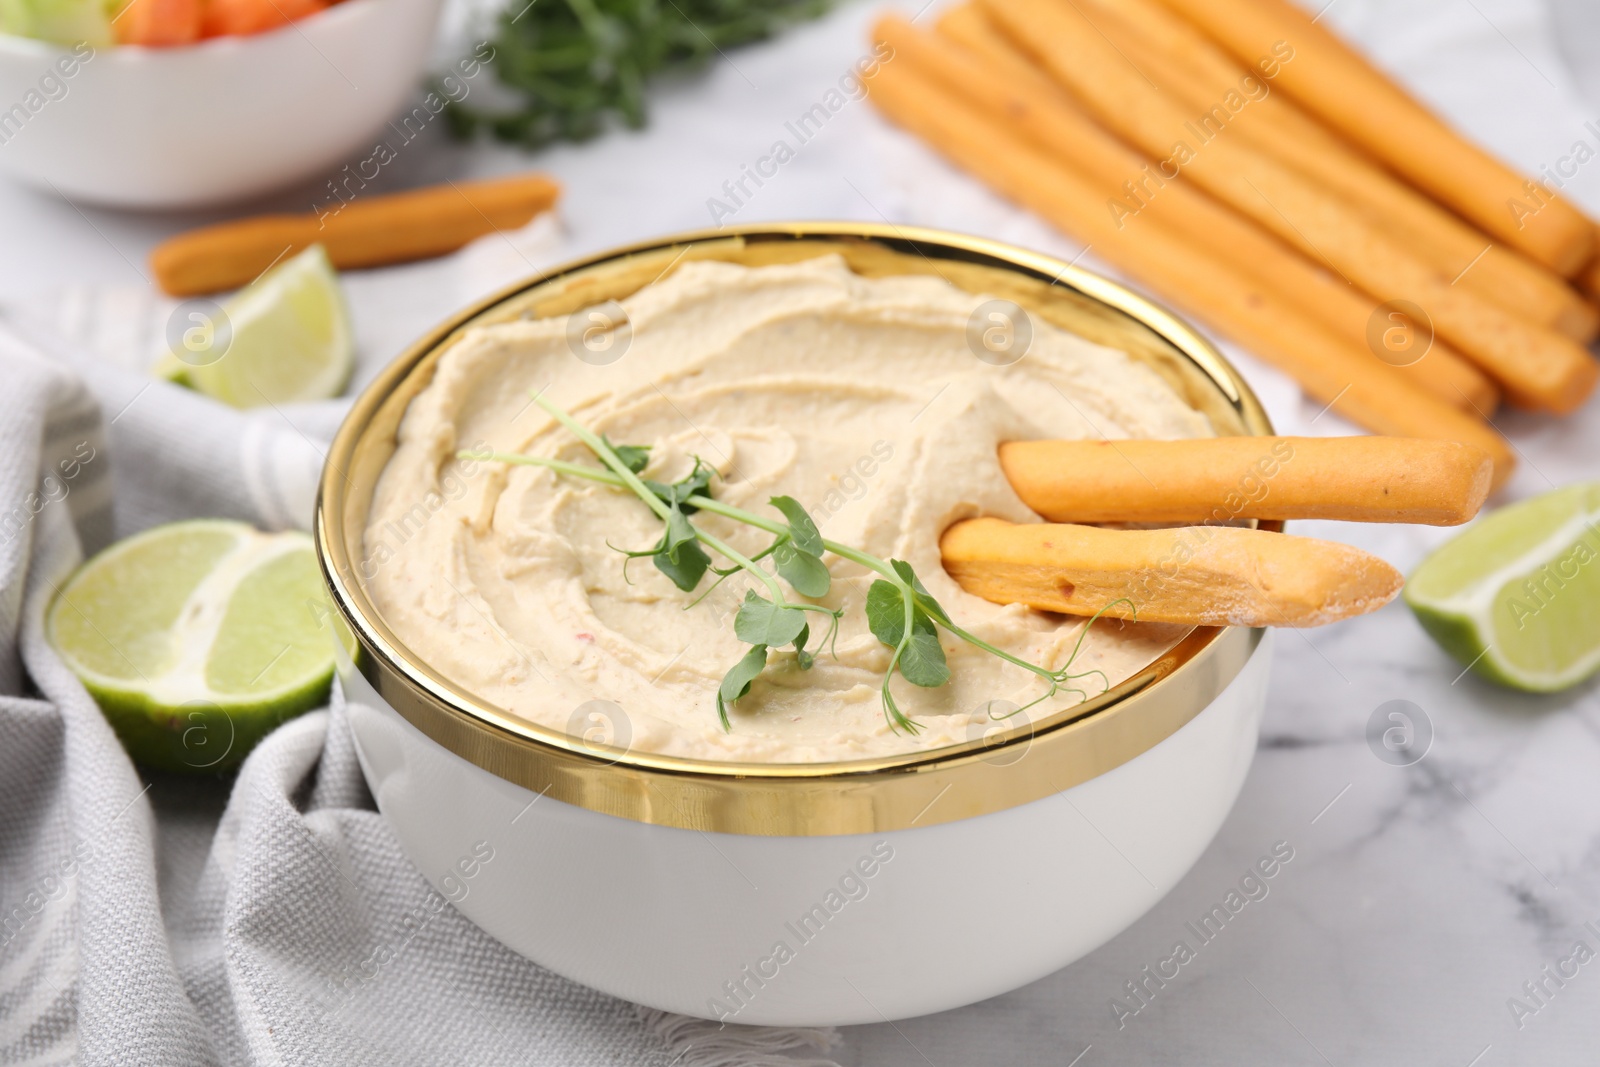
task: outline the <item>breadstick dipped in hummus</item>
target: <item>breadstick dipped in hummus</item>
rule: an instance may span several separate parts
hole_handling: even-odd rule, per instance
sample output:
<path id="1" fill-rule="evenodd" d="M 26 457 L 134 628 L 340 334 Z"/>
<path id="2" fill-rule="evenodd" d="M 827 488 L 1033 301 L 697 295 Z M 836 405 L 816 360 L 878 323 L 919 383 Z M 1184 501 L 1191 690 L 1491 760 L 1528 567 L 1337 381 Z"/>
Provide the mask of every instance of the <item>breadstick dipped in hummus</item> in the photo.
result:
<path id="1" fill-rule="evenodd" d="M 1456 442 L 1369 436 L 1324 438 L 1282 437 L 1223 437 L 1192 441 L 1014 441 L 999 446 L 1000 463 L 1010 484 L 1033 511 L 1054 522 L 1212 522 L 1245 519 L 1310 519 L 1452 525 L 1468 522 L 1483 505 L 1491 485 L 1492 461 L 1482 450 Z"/>
<path id="2" fill-rule="evenodd" d="M 945 569 L 967 592 L 999 604 L 1023 604 L 1046 611 L 1201 625 L 1314 627 L 1375 610 L 1392 600 L 1403 586 L 1403 576 L 1385 561 L 1348 545 L 1238 527 L 1184 527 L 1150 530 L 1111 530 L 1082 525 L 1011 523 L 993 517 L 958 522 L 945 531 L 940 542 Z"/>

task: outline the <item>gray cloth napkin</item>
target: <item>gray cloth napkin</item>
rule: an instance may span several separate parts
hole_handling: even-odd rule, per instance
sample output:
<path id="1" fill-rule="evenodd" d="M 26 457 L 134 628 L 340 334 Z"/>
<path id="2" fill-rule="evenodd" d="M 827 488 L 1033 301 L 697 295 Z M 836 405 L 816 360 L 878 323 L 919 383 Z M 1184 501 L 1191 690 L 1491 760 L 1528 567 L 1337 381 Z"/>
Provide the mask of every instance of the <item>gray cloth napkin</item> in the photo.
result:
<path id="1" fill-rule="evenodd" d="M 408 862 L 365 788 L 336 690 L 332 706 L 285 724 L 253 753 L 236 776 L 195 779 L 142 773 L 132 765 L 91 698 L 46 643 L 41 622 L 50 597 L 86 554 L 150 524 L 201 515 L 227 516 L 269 527 L 303 523 L 320 452 L 342 409 L 341 403 L 245 413 L 93 358 L 20 323 L 0 321 L 0 1013 L 0 1064 L 405 1064 L 694 1065 L 827 1064 L 786 1054 L 823 1052 L 838 1039 L 832 1031 L 727 1027 L 640 1008 L 564 980 L 509 951 L 461 916 Z"/>

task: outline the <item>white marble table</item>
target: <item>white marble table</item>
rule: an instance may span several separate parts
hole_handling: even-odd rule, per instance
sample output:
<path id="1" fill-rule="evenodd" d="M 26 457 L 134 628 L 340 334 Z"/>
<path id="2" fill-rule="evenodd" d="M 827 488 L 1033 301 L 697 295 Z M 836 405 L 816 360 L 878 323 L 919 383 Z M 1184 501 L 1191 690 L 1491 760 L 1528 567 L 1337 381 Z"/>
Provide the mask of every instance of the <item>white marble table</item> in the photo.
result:
<path id="1" fill-rule="evenodd" d="M 865 1065 L 1110 1064 L 1579 1064 L 1600 1061 L 1600 962 L 1573 960 L 1576 942 L 1600 954 L 1600 692 L 1594 684 L 1547 699 L 1519 696 L 1460 674 L 1399 605 L 1329 630 L 1282 635 L 1258 758 L 1230 820 L 1191 874 L 1153 912 L 1085 960 L 1029 987 L 956 1013 L 846 1030 L 840 1062 Z M 759 155 L 865 51 L 865 27 L 876 5 L 856 3 L 773 44 L 736 52 L 704 77 L 662 89 L 650 129 L 527 156 L 501 148 L 456 146 L 430 132 L 382 180 L 394 186 L 538 165 L 567 183 L 561 234 L 501 265 L 509 274 L 625 241 L 713 223 L 706 201 Z M 1579 86 L 1600 95 L 1600 17 L 1590 0 L 1561 0 L 1554 9 L 1507 0 L 1338 0 L 1328 14 L 1464 125 L 1527 168 L 1553 158 L 1587 133 Z M 1073 257 L 1077 246 L 999 202 L 852 101 L 733 217 L 733 221 L 824 217 L 912 222 L 979 232 Z M 118 215 L 0 183 L 0 302 L 53 307 L 67 289 L 144 293 L 143 259 L 152 243 L 196 218 Z M 349 278 L 366 372 L 471 294 L 427 285 L 426 268 Z M 1560 425 L 1507 415 L 1500 424 L 1526 459 L 1508 494 L 1517 498 L 1600 473 L 1600 401 Z M 1294 852 L 1264 899 L 1252 903 L 1146 1004 L 1130 998 L 1124 986 L 1158 959 L 1278 841 Z M 1407 767 L 1382 760 L 1367 738 L 1376 709 L 1392 700 L 1411 701 L 1417 726 L 1433 735 L 1425 756 Z M 1286 379 L 1245 359 L 1246 369 L 1284 432 L 1349 432 L 1304 402 Z M 1305 523 L 1300 531 L 1356 542 L 1409 569 L 1440 532 Z M 951 922 L 983 922 L 1005 936 L 1026 936 L 1031 913 L 1054 904 L 1019 891 L 1014 899 L 950 901 Z M 1574 181 L 1573 194 L 1600 210 L 1600 163 Z M 313 186 L 275 199 L 271 207 L 309 208 L 317 192 Z M 1544 968 L 1577 971 L 1558 986 Z M 1545 983 L 1538 1000 L 1523 984 Z"/>

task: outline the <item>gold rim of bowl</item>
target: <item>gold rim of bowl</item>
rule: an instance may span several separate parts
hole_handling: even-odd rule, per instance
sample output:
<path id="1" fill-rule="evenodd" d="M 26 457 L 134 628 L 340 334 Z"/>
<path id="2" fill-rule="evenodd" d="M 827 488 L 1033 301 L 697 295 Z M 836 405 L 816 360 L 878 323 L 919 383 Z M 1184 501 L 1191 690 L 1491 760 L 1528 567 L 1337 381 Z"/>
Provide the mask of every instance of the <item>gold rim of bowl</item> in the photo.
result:
<path id="1" fill-rule="evenodd" d="M 784 836 L 872 833 L 927 826 L 1000 811 L 1060 792 L 1121 765 L 1168 737 L 1207 707 L 1239 673 L 1261 639 L 1261 630 L 1196 627 L 1154 662 L 1109 691 L 1039 721 L 946 748 L 867 759 L 803 764 L 714 762 L 605 747 L 520 718 L 481 699 L 432 668 L 391 630 L 366 594 L 362 541 L 374 487 L 394 448 L 396 429 L 408 403 L 430 380 L 437 358 L 465 329 L 515 319 L 564 315 L 604 301 L 622 299 L 688 261 L 711 259 L 756 266 L 838 254 L 860 275 L 933 274 L 965 290 L 1012 301 L 1036 316 L 1148 363 L 1210 420 L 1219 435 L 1271 434 L 1270 421 L 1243 379 L 1211 344 L 1178 316 L 1115 282 L 1062 261 L 995 241 L 929 229 L 860 223 L 812 222 L 704 231 L 643 243 L 554 268 L 479 302 L 435 327 L 377 376 L 357 398 L 327 453 L 314 521 L 316 544 L 332 605 L 357 638 L 356 666 L 385 702 L 431 740 L 492 774 L 567 804 L 644 823 L 713 832 Z"/>

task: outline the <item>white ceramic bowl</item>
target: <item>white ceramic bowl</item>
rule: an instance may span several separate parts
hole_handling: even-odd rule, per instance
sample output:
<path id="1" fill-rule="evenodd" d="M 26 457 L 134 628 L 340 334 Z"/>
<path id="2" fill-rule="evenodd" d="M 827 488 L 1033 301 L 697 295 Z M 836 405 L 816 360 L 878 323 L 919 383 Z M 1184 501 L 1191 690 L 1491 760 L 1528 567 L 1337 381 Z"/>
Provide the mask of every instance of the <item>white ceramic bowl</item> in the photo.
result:
<path id="1" fill-rule="evenodd" d="M 1271 642 L 1266 630 L 1196 629 L 1155 663 L 1101 697 L 1036 723 L 932 753 L 819 765 L 705 763 L 598 745 L 518 719 L 461 689 L 406 649 L 365 596 L 362 533 L 374 483 L 393 450 L 395 425 L 445 347 L 469 324 L 564 313 L 633 292 L 682 259 L 707 257 L 756 264 L 835 252 L 866 274 L 938 273 L 962 287 L 1011 299 L 1036 314 L 1151 362 L 1226 434 L 1271 432 L 1255 398 L 1211 346 L 1173 316 L 1101 277 L 1006 245 L 931 231 L 849 224 L 799 225 L 696 235 L 620 251 L 535 278 L 447 322 L 384 372 L 358 400 L 330 450 L 317 510 L 317 544 L 334 606 L 356 633 L 362 654 L 341 669 L 353 732 L 367 781 L 410 858 L 448 901 L 501 942 L 550 969 L 611 994 L 661 1009 L 741 1023 L 812 1025 L 870 1022 L 945 1010 L 1010 990 L 1071 963 L 1126 928 L 1180 880 L 1219 829 L 1249 769 L 1264 704 Z"/>
<path id="2" fill-rule="evenodd" d="M 421 82 L 438 19 L 440 0 L 348 0 L 276 31 L 245 37 L 220 37 L 177 48 L 109 47 L 83 52 L 40 41 L 0 34 L 0 171 L 76 200 L 132 208 L 187 208 L 243 199 L 334 172 L 372 149 L 380 130 L 399 114 Z"/>

